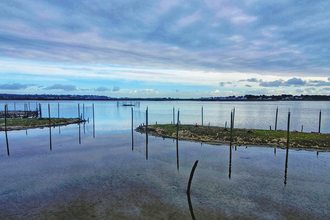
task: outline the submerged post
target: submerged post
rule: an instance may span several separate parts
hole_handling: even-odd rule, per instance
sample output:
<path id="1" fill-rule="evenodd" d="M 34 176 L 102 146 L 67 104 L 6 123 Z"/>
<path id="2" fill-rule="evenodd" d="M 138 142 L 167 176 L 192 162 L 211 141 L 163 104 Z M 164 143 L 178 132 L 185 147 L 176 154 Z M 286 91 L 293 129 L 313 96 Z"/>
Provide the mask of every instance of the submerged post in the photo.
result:
<path id="1" fill-rule="evenodd" d="M 321 111 L 320 109 L 319 116 L 319 126 L 318 133 L 321 133 Z"/>
<path id="2" fill-rule="evenodd" d="M 276 110 L 275 123 L 275 132 L 277 130 L 277 126 L 278 114 L 278 106 Z"/>
<path id="3" fill-rule="evenodd" d="M 7 132 L 7 118 L 8 106 L 6 103 L 5 107 L 4 111 L 5 109 L 5 131 L 6 141 L 7 151 L 7 155 L 10 156 L 9 149 L 8 137 Z"/>

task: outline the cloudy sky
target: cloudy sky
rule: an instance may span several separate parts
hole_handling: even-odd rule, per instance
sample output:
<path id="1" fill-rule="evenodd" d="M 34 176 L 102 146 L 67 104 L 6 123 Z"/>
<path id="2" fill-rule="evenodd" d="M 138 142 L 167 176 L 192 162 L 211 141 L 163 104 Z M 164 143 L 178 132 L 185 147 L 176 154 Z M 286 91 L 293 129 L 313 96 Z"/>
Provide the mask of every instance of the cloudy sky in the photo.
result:
<path id="1" fill-rule="evenodd" d="M 1 0 L 0 5 L 0 93 L 29 94 L 85 94 L 104 95 L 114 97 L 200 97 L 257 94 L 330 94 L 330 1 L 284 0 L 160 0 L 156 1 L 110 0 L 73 0 L 69 1 L 49 0 Z"/>

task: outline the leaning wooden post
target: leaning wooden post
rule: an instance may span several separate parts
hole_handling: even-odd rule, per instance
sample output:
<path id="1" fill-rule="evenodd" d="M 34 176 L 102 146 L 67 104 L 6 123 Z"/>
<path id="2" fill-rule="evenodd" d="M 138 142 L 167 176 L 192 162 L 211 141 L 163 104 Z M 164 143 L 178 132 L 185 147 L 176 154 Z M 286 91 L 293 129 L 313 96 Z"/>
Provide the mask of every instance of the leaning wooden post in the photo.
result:
<path id="1" fill-rule="evenodd" d="M 275 123 L 275 132 L 277 130 L 277 126 L 278 116 L 278 106 L 276 110 Z"/>
<path id="2" fill-rule="evenodd" d="M 203 107 L 202 105 L 201 112 L 202 125 L 203 127 Z"/>
<path id="3" fill-rule="evenodd" d="M 321 133 L 321 111 L 320 109 L 319 116 L 319 126 L 318 133 Z"/>
<path id="4" fill-rule="evenodd" d="M 190 192 L 191 184 L 194 174 L 196 168 L 198 164 L 198 160 L 197 159 L 193 166 L 191 171 L 188 183 L 187 192 L 187 196 L 190 212 L 193 220 L 195 220 L 196 219 L 193 212 L 193 208 L 191 203 Z"/>
<path id="5" fill-rule="evenodd" d="M 5 131 L 6 141 L 7 151 L 7 155 L 10 156 L 9 147 L 8 139 L 7 130 L 7 118 L 8 106 L 6 103 L 5 108 Z"/>
<path id="6" fill-rule="evenodd" d="M 51 127 L 51 119 L 50 108 L 50 104 L 48 104 L 48 108 L 49 118 L 49 125 L 50 139 L 50 150 L 52 150 L 52 142 Z"/>

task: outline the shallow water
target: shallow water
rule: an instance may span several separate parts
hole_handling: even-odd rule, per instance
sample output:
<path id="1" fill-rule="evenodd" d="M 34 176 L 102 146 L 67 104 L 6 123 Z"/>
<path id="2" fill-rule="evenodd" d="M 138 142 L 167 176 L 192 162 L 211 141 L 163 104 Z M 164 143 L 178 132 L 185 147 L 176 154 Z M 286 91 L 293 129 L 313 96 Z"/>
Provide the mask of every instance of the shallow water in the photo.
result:
<path id="1" fill-rule="evenodd" d="M 199 160 L 193 179 L 191 189 L 191 201 L 196 219 L 329 219 L 330 178 L 330 153 L 322 152 L 289 150 L 286 174 L 286 150 L 267 147 L 239 147 L 223 145 L 219 146 L 183 141 L 178 141 L 178 150 L 175 140 L 149 136 L 146 149 L 146 135 L 134 132 L 134 147 L 132 151 L 132 136 L 130 132 L 130 108 L 107 107 L 106 103 L 95 103 L 95 139 L 93 135 L 93 122 L 80 126 L 80 140 L 79 138 L 79 125 L 74 125 L 52 128 L 52 150 L 50 150 L 49 128 L 8 132 L 10 156 L 7 156 L 4 131 L 0 133 L 0 219 L 7 219 L 180 219 L 191 219 L 186 190 L 191 169 L 195 161 Z M 142 123 L 144 110 L 141 102 L 140 110 L 136 108 L 134 121 L 135 125 Z M 171 108 L 169 113 L 164 115 L 163 120 L 171 119 Z M 154 115 L 150 104 L 149 108 L 151 120 Z M 85 112 L 90 118 L 92 108 Z"/>

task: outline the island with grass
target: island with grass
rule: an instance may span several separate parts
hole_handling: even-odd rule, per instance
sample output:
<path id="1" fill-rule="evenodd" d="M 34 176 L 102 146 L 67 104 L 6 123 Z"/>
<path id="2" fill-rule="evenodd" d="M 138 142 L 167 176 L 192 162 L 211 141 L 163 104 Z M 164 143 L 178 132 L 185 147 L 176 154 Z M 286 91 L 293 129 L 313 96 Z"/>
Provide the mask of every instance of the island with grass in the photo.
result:
<path id="1" fill-rule="evenodd" d="M 175 124 L 157 124 L 157 125 L 148 125 L 148 134 L 165 138 L 170 138 L 182 140 L 186 140 L 199 142 L 203 142 L 211 144 L 230 144 L 231 134 L 230 129 L 222 127 L 190 125 L 179 125 L 179 130 Z M 234 128 L 232 132 L 232 144 L 236 146 L 246 146 L 250 145 L 259 146 L 270 146 L 282 148 L 287 148 L 287 131 L 277 130 L 246 129 Z M 322 151 L 330 151 L 330 134 L 309 133 L 292 131 L 293 132 L 289 132 L 289 147 L 299 149 L 314 149 Z M 141 125 L 135 130 L 142 133 L 146 133 L 146 126 Z"/>
<path id="2" fill-rule="evenodd" d="M 6 131 L 15 130 L 24 130 L 32 128 L 40 128 L 56 126 L 62 126 L 71 124 L 75 124 L 85 122 L 87 121 L 79 118 L 26 118 L 11 118 L 3 119 L 5 118 L 0 118 L 0 131 L 3 131 L 8 130 Z"/>

